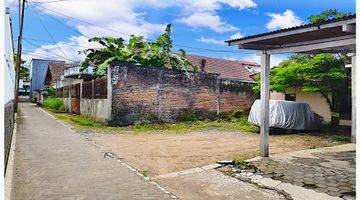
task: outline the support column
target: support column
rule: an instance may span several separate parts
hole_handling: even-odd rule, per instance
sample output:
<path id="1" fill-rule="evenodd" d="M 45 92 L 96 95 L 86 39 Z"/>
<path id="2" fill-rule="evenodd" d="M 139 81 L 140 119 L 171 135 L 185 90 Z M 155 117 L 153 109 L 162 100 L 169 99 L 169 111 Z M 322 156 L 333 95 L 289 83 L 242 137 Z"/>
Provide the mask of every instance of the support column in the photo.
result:
<path id="1" fill-rule="evenodd" d="M 351 84 L 352 90 L 351 88 L 352 100 L 352 114 L 351 121 L 352 119 L 351 132 L 351 139 L 354 144 L 356 141 L 356 81 L 359 81 L 357 80 L 356 67 L 356 56 L 354 53 L 351 58 Z"/>
<path id="2" fill-rule="evenodd" d="M 71 99 L 72 99 L 71 96 L 71 88 L 72 84 L 71 79 L 69 79 L 69 83 L 68 88 L 69 86 L 68 96 L 69 94 L 68 101 L 68 107 L 70 114 L 72 112 Z"/>
<path id="3" fill-rule="evenodd" d="M 107 123 L 110 123 L 112 118 L 112 68 L 111 70 L 112 66 L 113 65 L 109 65 L 107 71 L 107 102 L 108 100 L 107 109 Z"/>
<path id="4" fill-rule="evenodd" d="M 269 155 L 269 82 L 270 60 L 270 56 L 271 55 L 264 51 L 260 52 L 261 60 L 261 95 L 260 93 L 261 99 L 261 112 L 260 131 L 260 155 L 263 157 L 268 157 Z"/>

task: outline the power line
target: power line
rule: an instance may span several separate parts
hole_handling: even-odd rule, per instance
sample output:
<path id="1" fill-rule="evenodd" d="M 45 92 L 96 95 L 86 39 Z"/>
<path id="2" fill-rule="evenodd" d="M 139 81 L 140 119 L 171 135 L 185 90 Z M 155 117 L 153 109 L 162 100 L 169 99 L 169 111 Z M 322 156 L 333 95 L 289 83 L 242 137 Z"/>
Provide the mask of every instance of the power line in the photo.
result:
<path id="1" fill-rule="evenodd" d="M 26 37 L 22 37 L 25 39 L 33 41 L 42 42 L 47 42 L 47 43 L 52 41 L 45 40 L 34 38 Z M 65 44 L 69 46 L 74 46 L 86 48 L 94 48 L 92 47 L 79 45 L 77 44 Z"/>
<path id="2" fill-rule="evenodd" d="M 128 36 L 131 36 L 131 34 L 129 34 L 102 26 L 76 18 L 66 15 L 62 13 L 57 12 L 39 5 L 33 4 L 33 6 L 35 6 L 62 16 L 70 20 L 82 23 L 82 24 L 86 24 L 94 26 L 96 26 L 105 30 L 110 31 Z M 249 52 L 245 52 L 226 50 L 218 50 L 205 48 L 195 47 L 184 45 L 174 43 L 173 45 L 176 46 L 184 48 L 201 50 L 204 51 L 222 53 L 234 53 L 239 54 L 237 53 L 248 54 L 254 54 Z M 151 42 L 155 42 L 154 40 L 146 39 L 144 40 Z M 79 34 L 83 34 L 75 29 Z M 74 29 L 75 28 L 71 27 L 72 28 Z M 35 2 L 30 2 L 33 3 Z"/>
<path id="3" fill-rule="evenodd" d="M 37 48 L 41 48 L 41 46 L 33 43 L 25 38 L 24 37 L 24 41 L 25 41 L 32 46 L 33 46 Z M 52 54 L 67 60 L 74 62 L 74 61 L 68 58 L 57 54 L 52 52 L 53 53 L 48 52 L 46 53 Z"/>
<path id="4" fill-rule="evenodd" d="M 56 40 L 53 37 L 49 31 L 46 27 L 38 13 L 34 10 L 36 9 L 33 9 L 33 6 L 32 8 L 35 13 L 39 19 L 40 22 L 42 26 L 47 33 L 50 38 L 53 42 L 65 56 L 66 57 L 70 60 L 72 60 L 69 57 L 58 44 Z"/>
<path id="5" fill-rule="evenodd" d="M 42 53 L 29 51 L 30 50 L 25 50 L 23 51 L 29 53 L 29 55 L 34 56 L 39 56 L 43 59 L 48 59 L 52 57 L 49 57 L 49 54 Z M 57 60 L 62 60 L 62 59 L 61 57 L 56 56 L 57 55 L 52 54 L 50 55 L 54 56 L 54 58 L 58 59 Z M 61 59 L 59 59 L 60 58 L 61 58 Z"/>
<path id="6" fill-rule="evenodd" d="M 38 3 L 42 4 L 53 3 L 60 2 L 71 1 L 73 0 L 55 0 L 51 1 L 34 1 L 36 2 L 32 1 L 32 3 Z"/>
<path id="7" fill-rule="evenodd" d="M 50 15 L 48 15 L 50 18 L 59 23 L 65 26 L 70 28 L 76 32 L 77 33 L 84 36 L 89 39 L 92 38 L 86 35 L 87 34 L 82 33 L 72 26 L 69 25 L 65 23 L 60 20 L 59 20 L 54 17 Z"/>

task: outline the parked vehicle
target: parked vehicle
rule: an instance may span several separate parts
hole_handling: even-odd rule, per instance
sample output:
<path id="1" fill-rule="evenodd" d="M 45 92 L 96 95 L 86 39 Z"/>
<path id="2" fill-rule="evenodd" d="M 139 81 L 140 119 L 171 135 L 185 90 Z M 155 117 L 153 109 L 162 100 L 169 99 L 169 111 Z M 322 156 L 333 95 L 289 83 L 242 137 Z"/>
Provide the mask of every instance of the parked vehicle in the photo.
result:
<path id="1" fill-rule="evenodd" d="M 300 103 L 291 101 L 281 100 L 270 100 L 269 105 L 269 126 L 272 128 L 279 128 L 293 130 L 311 130 L 319 128 L 319 125 L 322 123 L 323 119 L 318 115 L 312 111 L 310 106 L 306 103 Z M 261 102 L 259 99 L 254 102 L 252 106 L 249 114 L 248 121 L 253 124 L 260 126 L 261 116 Z"/>

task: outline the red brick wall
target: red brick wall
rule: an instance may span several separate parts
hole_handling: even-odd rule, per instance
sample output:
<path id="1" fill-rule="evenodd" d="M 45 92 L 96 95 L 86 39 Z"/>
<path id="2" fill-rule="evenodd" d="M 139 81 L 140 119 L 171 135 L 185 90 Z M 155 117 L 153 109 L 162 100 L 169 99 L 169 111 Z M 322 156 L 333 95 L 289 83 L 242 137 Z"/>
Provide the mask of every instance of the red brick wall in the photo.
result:
<path id="1" fill-rule="evenodd" d="M 180 113 L 185 109 L 193 109 L 200 110 L 216 114 L 220 105 L 220 111 L 227 111 L 235 109 L 240 106 L 244 106 L 248 107 L 252 103 L 253 99 L 246 97 L 238 97 L 246 94 L 238 86 L 236 90 L 223 84 L 218 75 L 212 74 L 191 73 L 191 79 L 188 79 L 183 72 L 172 70 L 150 67 L 144 68 L 133 66 L 129 64 L 113 64 L 111 68 L 112 72 L 111 81 L 112 79 L 112 124 L 131 124 L 139 120 L 146 118 L 149 114 L 156 115 L 163 121 L 169 122 L 176 121 Z"/>
<path id="2" fill-rule="evenodd" d="M 250 83 L 245 83 L 233 81 L 229 81 L 223 80 L 220 85 L 220 111 L 223 112 L 227 112 L 232 111 L 238 109 L 243 109 L 245 110 L 250 109 L 253 103 L 258 97 L 259 96 L 252 91 L 252 86 L 254 86 Z"/>

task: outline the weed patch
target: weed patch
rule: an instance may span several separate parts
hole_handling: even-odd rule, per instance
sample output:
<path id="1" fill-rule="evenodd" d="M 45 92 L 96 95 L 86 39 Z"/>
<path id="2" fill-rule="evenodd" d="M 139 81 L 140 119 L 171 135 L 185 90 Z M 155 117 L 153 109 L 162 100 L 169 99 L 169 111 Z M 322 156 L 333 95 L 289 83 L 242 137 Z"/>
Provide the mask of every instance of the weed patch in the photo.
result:
<path id="1" fill-rule="evenodd" d="M 50 109 L 52 110 L 50 111 L 57 112 L 63 112 L 65 111 L 65 107 L 63 101 L 61 99 L 55 98 L 47 98 L 44 102 L 44 107 Z"/>

